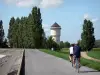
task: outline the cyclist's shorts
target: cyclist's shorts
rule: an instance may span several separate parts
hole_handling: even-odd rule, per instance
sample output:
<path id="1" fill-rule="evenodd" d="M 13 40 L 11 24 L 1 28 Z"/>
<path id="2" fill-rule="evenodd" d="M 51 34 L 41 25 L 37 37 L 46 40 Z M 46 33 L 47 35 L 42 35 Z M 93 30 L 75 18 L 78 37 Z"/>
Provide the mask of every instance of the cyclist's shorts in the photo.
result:
<path id="1" fill-rule="evenodd" d="M 73 56 L 73 54 L 70 54 L 70 56 Z"/>

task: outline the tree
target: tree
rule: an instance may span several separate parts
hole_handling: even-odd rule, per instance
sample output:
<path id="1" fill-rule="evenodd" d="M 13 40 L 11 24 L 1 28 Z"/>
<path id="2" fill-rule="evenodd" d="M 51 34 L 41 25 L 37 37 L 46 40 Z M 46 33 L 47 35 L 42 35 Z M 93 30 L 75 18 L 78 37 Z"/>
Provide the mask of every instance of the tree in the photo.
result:
<path id="1" fill-rule="evenodd" d="M 13 16 L 10 20 L 9 25 L 8 34 L 7 38 L 8 36 L 10 47 L 13 47 L 13 38 L 12 40 L 13 36 L 13 27 L 15 22 L 15 18 Z"/>
<path id="2" fill-rule="evenodd" d="M 8 48 L 7 42 L 8 44 L 7 39 L 5 39 L 2 45 L 2 48 Z"/>
<path id="3" fill-rule="evenodd" d="M 45 32 L 43 30 L 43 37 L 42 48 L 47 48 L 47 41 L 46 43 L 47 39 L 45 35 Z"/>
<path id="4" fill-rule="evenodd" d="M 64 48 L 64 44 L 63 41 L 60 41 L 60 48 Z"/>
<path id="5" fill-rule="evenodd" d="M 64 48 L 69 48 L 70 47 L 70 43 L 68 41 L 64 43 Z"/>
<path id="6" fill-rule="evenodd" d="M 26 48 L 41 48 L 46 44 L 42 42 L 46 41 L 45 35 L 44 31 L 42 27 L 42 21 L 41 17 L 40 8 L 34 7 L 33 6 L 32 11 L 28 16 L 29 17 L 20 17 L 22 18 L 17 17 L 15 20 L 14 17 L 12 17 L 9 23 L 8 37 L 9 41 L 11 47 L 21 48 L 25 47 Z"/>
<path id="7" fill-rule="evenodd" d="M 47 42 L 47 48 L 49 49 L 53 48 L 53 42 L 54 42 L 51 36 L 49 37 L 48 38 L 46 44 Z"/>
<path id="8" fill-rule="evenodd" d="M 86 50 L 90 51 L 93 47 L 95 42 L 94 31 L 93 23 L 89 20 L 86 20 L 85 18 L 83 26 L 83 31 L 81 35 L 81 44 L 82 50 Z"/>
<path id="9" fill-rule="evenodd" d="M 59 51 L 60 50 L 60 46 L 52 39 L 52 36 L 50 36 L 47 40 L 46 45 L 47 43 L 47 48 L 49 49 L 54 48 L 55 51 Z"/>
<path id="10" fill-rule="evenodd" d="M 78 40 L 77 42 L 80 47 L 81 45 L 81 40 Z"/>
<path id="11" fill-rule="evenodd" d="M 4 38 L 4 34 L 3 23 L 1 19 L 0 21 L 0 47 L 2 47 L 3 42 Z"/>
<path id="12" fill-rule="evenodd" d="M 42 46 L 43 38 L 43 34 L 42 21 L 41 17 L 40 8 L 34 7 L 33 6 L 32 13 L 32 21 L 33 19 L 32 24 L 33 25 L 32 28 L 33 35 L 32 38 L 33 36 L 34 47 L 37 48 L 41 48 Z M 37 43 L 37 41 L 38 41 L 38 42 Z"/>

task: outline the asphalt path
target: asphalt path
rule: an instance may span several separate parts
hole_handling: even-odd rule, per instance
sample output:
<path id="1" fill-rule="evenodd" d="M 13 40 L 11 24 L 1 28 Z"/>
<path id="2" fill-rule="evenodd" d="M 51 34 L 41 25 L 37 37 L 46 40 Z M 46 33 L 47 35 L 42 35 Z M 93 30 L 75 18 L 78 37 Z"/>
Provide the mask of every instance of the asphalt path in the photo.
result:
<path id="1" fill-rule="evenodd" d="M 100 75 L 100 72 L 97 71 L 87 67 L 82 66 L 80 69 L 80 73 L 77 73 L 73 67 L 72 67 L 70 62 L 66 60 L 53 56 L 40 51 L 36 49 L 32 50 L 34 49 L 26 49 L 25 52 L 25 75 Z"/>

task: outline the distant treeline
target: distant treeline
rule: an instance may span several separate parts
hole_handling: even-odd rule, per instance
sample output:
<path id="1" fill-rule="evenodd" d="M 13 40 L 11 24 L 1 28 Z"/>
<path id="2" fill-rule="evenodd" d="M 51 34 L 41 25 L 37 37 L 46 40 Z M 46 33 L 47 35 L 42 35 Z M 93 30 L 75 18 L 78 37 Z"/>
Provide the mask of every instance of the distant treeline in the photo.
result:
<path id="1" fill-rule="evenodd" d="M 15 18 L 13 17 L 10 19 L 8 33 L 8 37 L 7 35 L 8 40 L 6 39 L 4 39 L 4 34 L 3 23 L 1 19 L 0 22 L 0 47 L 5 47 L 10 46 L 12 48 L 25 48 L 23 47 L 28 48 L 47 48 L 49 49 L 54 48 L 54 50 L 60 50 L 62 48 L 68 48 L 70 47 L 70 43 L 69 42 L 65 42 L 61 41 L 60 44 L 57 44 L 57 43 L 53 41 L 52 37 L 46 38 L 44 30 L 42 27 L 42 20 L 41 15 L 40 8 L 36 7 L 33 7 L 31 12 L 27 17 L 23 17 L 19 18 L 20 17 Z M 90 20 L 86 20 L 85 18 L 83 25 L 83 29 L 82 27 L 83 32 L 81 34 L 81 40 L 78 41 L 83 50 L 92 50 L 93 47 L 98 48 L 100 48 L 100 40 L 96 40 L 95 42 L 94 29 L 93 24 Z"/>
<path id="2" fill-rule="evenodd" d="M 19 18 L 20 17 L 15 18 L 13 17 L 10 19 L 8 33 L 8 37 L 7 35 L 8 40 L 5 39 L 5 41 L 3 41 L 4 39 L 4 31 L 3 26 L 1 21 L 0 30 L 1 30 L 0 33 L 0 47 L 4 47 L 8 46 L 12 48 L 45 48 L 49 49 L 54 48 L 54 50 L 60 50 L 60 45 L 58 44 L 54 41 L 53 40 L 51 36 L 47 38 L 45 37 L 45 33 L 43 28 L 42 27 L 42 22 L 40 8 L 34 7 L 33 7 L 31 12 L 27 17 L 23 17 Z"/>
<path id="3" fill-rule="evenodd" d="M 96 40 L 95 43 L 94 48 L 100 48 L 100 40 Z"/>

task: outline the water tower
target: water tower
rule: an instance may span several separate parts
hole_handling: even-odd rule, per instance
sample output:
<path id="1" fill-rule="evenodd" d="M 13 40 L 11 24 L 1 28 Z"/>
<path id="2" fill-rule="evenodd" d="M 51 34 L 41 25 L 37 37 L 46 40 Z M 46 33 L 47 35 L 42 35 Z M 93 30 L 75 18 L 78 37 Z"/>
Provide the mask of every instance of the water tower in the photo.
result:
<path id="1" fill-rule="evenodd" d="M 54 41 L 58 43 L 59 45 L 60 41 L 61 29 L 60 25 L 59 25 L 55 22 L 51 27 L 51 35 Z"/>

